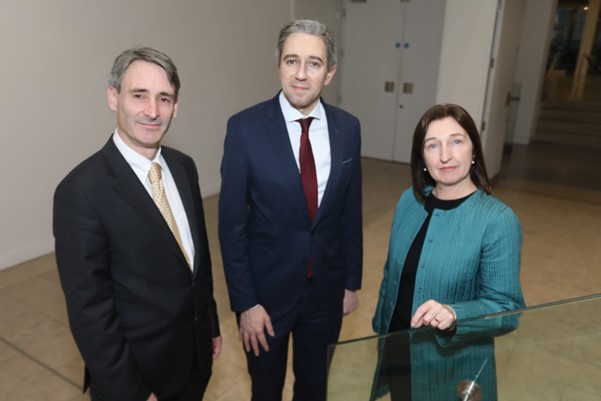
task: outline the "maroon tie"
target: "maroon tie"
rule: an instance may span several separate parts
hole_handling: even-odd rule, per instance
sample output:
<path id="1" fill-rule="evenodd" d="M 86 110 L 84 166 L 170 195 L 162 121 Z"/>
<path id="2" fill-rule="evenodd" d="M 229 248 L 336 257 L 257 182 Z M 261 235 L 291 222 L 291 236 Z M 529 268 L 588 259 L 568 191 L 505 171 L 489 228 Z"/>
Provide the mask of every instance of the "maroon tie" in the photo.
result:
<path id="1" fill-rule="evenodd" d="M 302 131 L 301 136 L 299 158 L 301 179 L 305 195 L 305 197 L 311 220 L 313 222 L 317 213 L 318 207 L 317 179 L 316 170 L 311 144 L 309 140 L 309 127 L 314 117 L 308 117 L 308 118 L 296 120 L 300 122 Z M 313 273 L 311 260 L 310 259 L 308 265 L 307 278 L 308 280 L 312 279 Z"/>
<path id="2" fill-rule="evenodd" d="M 302 131 L 301 136 L 299 158 L 301 179 L 305 195 L 305 197 L 311 220 L 313 222 L 318 210 L 317 178 L 314 158 L 310 141 L 309 140 L 309 127 L 314 117 L 308 117 L 308 118 L 296 120 L 300 122 Z"/>

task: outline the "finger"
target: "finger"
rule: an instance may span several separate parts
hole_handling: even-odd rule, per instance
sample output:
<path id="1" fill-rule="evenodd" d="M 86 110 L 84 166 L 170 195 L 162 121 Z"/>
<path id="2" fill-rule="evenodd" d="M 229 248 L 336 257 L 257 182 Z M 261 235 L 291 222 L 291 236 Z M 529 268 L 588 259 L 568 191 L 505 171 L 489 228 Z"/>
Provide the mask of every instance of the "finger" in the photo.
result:
<path id="1" fill-rule="evenodd" d="M 243 335 L 243 339 L 244 347 L 246 352 L 250 352 L 251 346 L 250 342 L 250 338 L 249 334 L 245 332 Z"/>
<path id="2" fill-rule="evenodd" d="M 267 339 L 264 334 L 260 334 L 259 336 L 258 334 L 258 341 L 263 349 L 267 352 L 269 351 L 269 347 Z"/>
<path id="3" fill-rule="evenodd" d="M 346 305 L 345 306 L 345 315 L 347 315 L 353 312 L 357 309 L 358 305 L 358 301 L 356 300 L 352 300 Z"/>
<path id="4" fill-rule="evenodd" d="M 450 326 L 450 324 L 446 321 L 443 321 L 443 323 L 442 321 L 438 327 L 440 330 L 445 330 L 449 328 Z"/>
<path id="5" fill-rule="evenodd" d="M 421 307 L 416 310 L 416 311 L 411 321 L 411 325 L 416 328 L 421 327 L 424 323 L 423 319 L 424 315 L 425 312 L 423 311 Z"/>
<path id="6" fill-rule="evenodd" d="M 221 340 L 223 340 L 221 336 L 219 336 L 215 338 L 213 342 L 214 346 L 214 358 L 217 358 L 221 353 L 223 341 Z"/>
<path id="7" fill-rule="evenodd" d="M 275 332 L 272 325 L 270 318 L 268 317 L 265 321 L 265 329 L 270 336 L 273 337 L 275 336 Z"/>
<path id="8" fill-rule="evenodd" d="M 256 335 L 252 335 L 250 338 L 250 341 L 251 347 L 255 356 L 259 356 L 260 351 L 259 346 L 259 342 Z"/>
<path id="9" fill-rule="evenodd" d="M 421 327 L 424 323 L 422 318 L 414 316 L 411 321 L 411 327 L 416 328 L 417 328 Z"/>
<path id="10" fill-rule="evenodd" d="M 437 325 L 440 321 L 434 313 L 430 312 L 426 314 L 423 319 L 425 323 L 425 324 L 432 325 L 436 324 Z"/>
<path id="11" fill-rule="evenodd" d="M 426 303 L 424 303 L 417 308 L 414 314 L 414 318 L 415 317 L 418 319 L 420 319 L 424 317 L 430 309 L 429 305 Z"/>

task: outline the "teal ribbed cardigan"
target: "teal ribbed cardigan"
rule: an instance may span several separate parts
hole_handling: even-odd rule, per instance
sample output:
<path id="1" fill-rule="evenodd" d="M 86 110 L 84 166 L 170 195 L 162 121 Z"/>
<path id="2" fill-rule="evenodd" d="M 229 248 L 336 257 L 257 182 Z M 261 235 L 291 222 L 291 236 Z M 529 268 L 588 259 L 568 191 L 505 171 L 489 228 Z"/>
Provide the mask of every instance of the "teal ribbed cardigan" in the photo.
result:
<path id="1" fill-rule="evenodd" d="M 493 196 L 479 190 L 457 207 L 450 210 L 433 210 L 417 268 L 412 313 L 423 303 L 430 299 L 449 305 L 455 310 L 458 320 L 525 307 L 519 279 L 522 233 L 518 219 L 511 209 Z M 455 335 L 450 339 L 435 334 L 436 330 L 418 330 L 411 335 L 412 380 L 413 400 L 430 399 L 453 399 L 448 398 L 458 380 L 471 378 L 478 370 L 484 359 L 488 358 L 487 371 L 481 379 L 486 400 L 496 399 L 496 381 L 494 375 L 494 361 L 493 338 L 484 336 L 481 340 L 473 340 L 473 329 L 458 324 Z M 374 331 L 380 334 L 387 333 L 396 303 L 402 270 L 409 248 L 427 216 L 424 205 L 418 202 L 411 188 L 403 193 L 397 205 L 391 231 L 388 255 L 373 324 Z M 471 338 L 467 344 L 461 341 L 462 337 Z"/>

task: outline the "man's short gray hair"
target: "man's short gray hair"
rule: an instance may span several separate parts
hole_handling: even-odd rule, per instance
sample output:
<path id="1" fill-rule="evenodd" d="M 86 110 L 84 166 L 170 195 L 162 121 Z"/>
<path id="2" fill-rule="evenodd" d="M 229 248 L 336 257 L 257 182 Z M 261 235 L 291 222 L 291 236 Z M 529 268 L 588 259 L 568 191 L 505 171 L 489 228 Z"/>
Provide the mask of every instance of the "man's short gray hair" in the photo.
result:
<path id="1" fill-rule="evenodd" d="M 276 56 L 277 65 L 281 63 L 281 58 L 285 42 L 290 35 L 294 33 L 304 33 L 321 37 L 325 44 L 327 55 L 327 69 L 329 70 L 336 65 L 337 61 L 336 56 L 336 50 L 335 41 L 330 31 L 326 27 L 325 25 L 315 20 L 294 20 L 280 30 L 278 40 L 275 57 Z"/>

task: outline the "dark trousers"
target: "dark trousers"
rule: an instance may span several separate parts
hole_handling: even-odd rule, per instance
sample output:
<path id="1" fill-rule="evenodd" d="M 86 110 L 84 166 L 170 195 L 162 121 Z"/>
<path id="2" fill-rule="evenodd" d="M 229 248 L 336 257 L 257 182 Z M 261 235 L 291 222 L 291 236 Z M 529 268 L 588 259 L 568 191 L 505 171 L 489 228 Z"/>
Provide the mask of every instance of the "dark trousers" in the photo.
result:
<path id="1" fill-rule="evenodd" d="M 391 401 L 411 401 L 411 370 L 410 355 L 409 336 L 408 332 L 402 332 L 390 337 L 386 339 L 382 367 L 383 373 L 389 386 Z"/>
<path id="2" fill-rule="evenodd" d="M 180 393 L 172 397 L 166 398 L 159 398 L 159 401 L 202 401 L 204 393 L 208 384 L 208 380 L 201 376 L 196 358 L 193 367 L 186 385 Z M 91 380 L 89 389 L 91 401 L 111 401 L 102 396 L 101 392 L 95 384 Z"/>
<path id="3" fill-rule="evenodd" d="M 249 372 L 252 380 L 252 401 L 281 401 L 286 372 L 289 339 L 292 335 L 293 363 L 293 369 L 295 377 L 293 401 L 325 401 L 326 397 L 327 364 L 328 346 L 338 341 L 342 320 L 342 307 L 325 310 L 319 309 L 315 302 L 312 292 L 312 284 L 308 281 L 296 306 L 282 317 L 272 318 L 272 322 L 275 333 L 275 338 L 268 335 L 269 353 L 262 350 L 257 358 L 252 351 L 246 354 Z"/>

